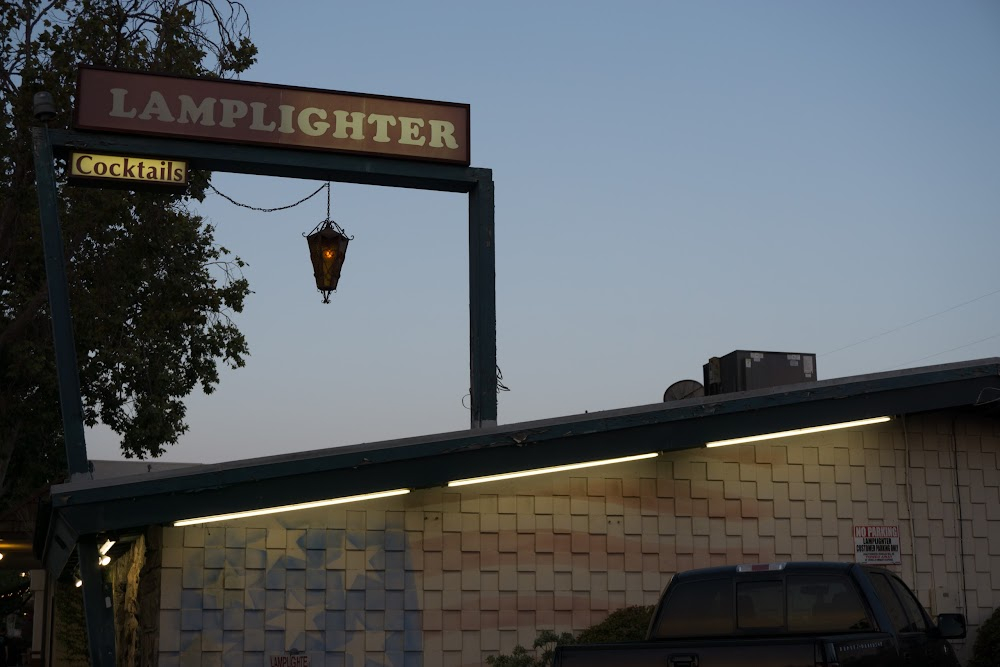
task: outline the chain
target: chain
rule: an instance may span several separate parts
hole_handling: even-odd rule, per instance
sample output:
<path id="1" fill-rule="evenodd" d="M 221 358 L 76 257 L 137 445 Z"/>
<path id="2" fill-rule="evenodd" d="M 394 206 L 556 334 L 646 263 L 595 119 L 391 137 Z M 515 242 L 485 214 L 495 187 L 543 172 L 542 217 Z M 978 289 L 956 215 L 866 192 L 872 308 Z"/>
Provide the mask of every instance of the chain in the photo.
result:
<path id="1" fill-rule="evenodd" d="M 327 189 L 327 219 L 329 219 L 330 213 L 330 184 L 329 182 L 322 185 L 313 192 L 295 203 L 284 206 L 271 208 L 257 207 L 241 203 L 233 199 L 220 191 L 212 185 L 208 183 L 208 188 L 231 203 L 237 206 L 260 212 L 274 212 L 289 209 L 299 205 L 312 198 L 325 188 Z"/>

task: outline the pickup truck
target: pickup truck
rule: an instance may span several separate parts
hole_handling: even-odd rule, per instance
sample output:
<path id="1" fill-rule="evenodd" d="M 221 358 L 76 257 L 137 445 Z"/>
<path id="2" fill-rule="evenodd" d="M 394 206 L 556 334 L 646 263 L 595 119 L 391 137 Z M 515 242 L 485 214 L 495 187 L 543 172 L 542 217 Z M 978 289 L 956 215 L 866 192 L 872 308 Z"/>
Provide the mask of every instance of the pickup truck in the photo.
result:
<path id="1" fill-rule="evenodd" d="M 557 646 L 554 655 L 554 667 L 586 667 L 602 665 L 625 667 L 955 667 L 960 664 L 948 640 L 966 637 L 966 622 L 962 614 L 940 614 L 934 623 L 911 591 L 899 578 L 885 569 L 850 563 L 811 563 L 801 562 L 719 567 L 682 572 L 672 577 L 654 611 L 645 641 L 628 643 Z"/>

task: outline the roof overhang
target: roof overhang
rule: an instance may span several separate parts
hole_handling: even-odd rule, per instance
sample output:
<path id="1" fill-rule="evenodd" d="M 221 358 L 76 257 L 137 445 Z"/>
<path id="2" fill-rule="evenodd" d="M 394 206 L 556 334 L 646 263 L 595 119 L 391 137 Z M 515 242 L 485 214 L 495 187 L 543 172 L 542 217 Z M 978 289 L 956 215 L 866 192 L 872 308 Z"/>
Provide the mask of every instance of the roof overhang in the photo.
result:
<path id="1" fill-rule="evenodd" d="M 52 519 L 48 525 L 45 560 L 50 571 L 60 571 L 78 536 L 124 531 L 196 516 L 214 515 L 398 488 L 417 489 L 444 486 L 451 480 L 645 453 L 701 448 L 709 441 L 889 415 L 899 415 L 977 405 L 989 389 L 1000 393 L 1000 358 L 823 381 L 750 392 L 743 392 L 480 429 L 259 458 L 107 480 L 77 480 L 52 487 Z"/>

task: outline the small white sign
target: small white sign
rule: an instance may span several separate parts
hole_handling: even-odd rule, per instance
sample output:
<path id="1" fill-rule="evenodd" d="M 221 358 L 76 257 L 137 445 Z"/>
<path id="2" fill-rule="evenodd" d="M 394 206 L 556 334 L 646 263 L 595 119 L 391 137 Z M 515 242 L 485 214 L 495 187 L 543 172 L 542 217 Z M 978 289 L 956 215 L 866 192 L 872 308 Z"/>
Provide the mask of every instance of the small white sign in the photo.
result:
<path id="1" fill-rule="evenodd" d="M 901 564 L 901 557 L 898 525 L 855 525 L 854 529 L 855 551 L 855 559 L 857 563 L 886 565 L 891 564 Z"/>

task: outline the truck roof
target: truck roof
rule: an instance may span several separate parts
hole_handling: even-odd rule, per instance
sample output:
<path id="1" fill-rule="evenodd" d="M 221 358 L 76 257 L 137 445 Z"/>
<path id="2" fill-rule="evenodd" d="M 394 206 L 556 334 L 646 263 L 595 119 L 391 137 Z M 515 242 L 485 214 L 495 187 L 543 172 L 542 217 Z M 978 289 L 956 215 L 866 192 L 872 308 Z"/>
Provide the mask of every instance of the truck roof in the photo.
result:
<path id="1" fill-rule="evenodd" d="M 683 571 L 678 573 L 674 576 L 674 580 L 685 580 L 691 578 L 701 578 L 738 573 L 747 575 L 756 574 L 768 574 L 777 571 L 790 572 L 815 571 L 843 572 L 854 566 L 854 562 L 803 561 L 799 562 L 784 562 L 721 566 Z M 756 569 L 759 565 L 760 569 Z"/>

